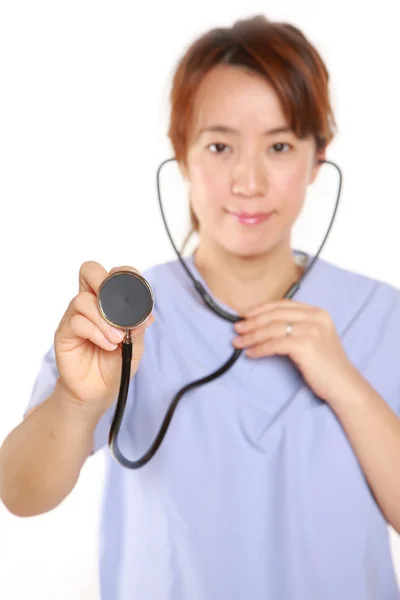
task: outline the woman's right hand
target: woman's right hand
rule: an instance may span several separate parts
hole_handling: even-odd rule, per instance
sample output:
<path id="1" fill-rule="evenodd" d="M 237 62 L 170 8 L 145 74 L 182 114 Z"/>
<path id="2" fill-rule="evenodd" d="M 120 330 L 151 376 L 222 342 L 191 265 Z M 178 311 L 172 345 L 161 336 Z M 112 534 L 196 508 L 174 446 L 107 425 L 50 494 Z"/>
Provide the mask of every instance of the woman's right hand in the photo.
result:
<path id="1" fill-rule="evenodd" d="M 111 327 L 102 316 L 97 305 L 97 296 L 100 285 L 109 274 L 121 269 L 139 272 L 131 267 L 117 267 L 108 272 L 98 262 L 88 261 L 81 266 L 79 274 L 79 293 L 73 298 L 60 322 L 55 334 L 54 342 L 57 368 L 60 376 L 58 382 L 64 389 L 68 400 L 75 404 L 86 407 L 92 412 L 103 414 L 117 398 L 121 374 L 121 350 L 120 345 L 124 337 L 125 331 Z M 133 352 L 131 367 L 131 377 L 136 373 L 143 353 L 145 329 L 155 320 L 152 314 L 142 326 L 132 330 Z"/>

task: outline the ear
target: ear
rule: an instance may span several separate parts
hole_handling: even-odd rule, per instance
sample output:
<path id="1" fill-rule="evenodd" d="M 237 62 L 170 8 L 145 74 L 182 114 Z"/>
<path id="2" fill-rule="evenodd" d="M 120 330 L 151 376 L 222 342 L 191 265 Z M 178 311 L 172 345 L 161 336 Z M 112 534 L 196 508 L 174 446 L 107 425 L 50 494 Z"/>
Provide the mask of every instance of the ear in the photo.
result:
<path id="1" fill-rule="evenodd" d="M 326 157 L 326 148 L 325 148 L 316 152 L 315 157 L 315 162 L 311 173 L 310 184 L 314 182 L 319 172 L 322 165 L 321 166 L 321 161 L 325 161 Z"/>
<path id="2" fill-rule="evenodd" d="M 187 181 L 188 178 L 188 171 L 186 165 L 185 166 L 184 162 L 179 162 L 179 167 L 181 172 L 183 176 Z"/>

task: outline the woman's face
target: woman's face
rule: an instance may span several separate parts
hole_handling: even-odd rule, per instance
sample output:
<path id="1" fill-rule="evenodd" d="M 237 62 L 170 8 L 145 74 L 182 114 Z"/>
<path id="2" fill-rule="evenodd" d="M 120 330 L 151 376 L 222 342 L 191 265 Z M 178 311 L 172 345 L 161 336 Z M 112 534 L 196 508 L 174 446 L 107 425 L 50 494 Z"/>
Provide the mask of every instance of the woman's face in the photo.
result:
<path id="1" fill-rule="evenodd" d="M 210 71 L 203 80 L 196 96 L 192 124 L 190 133 L 185 174 L 189 181 L 192 208 L 199 222 L 200 243 L 216 243 L 229 252 L 242 256 L 253 256 L 265 254 L 280 244 L 290 243 L 290 230 L 301 210 L 308 185 L 315 179 L 318 169 L 317 159 L 324 156 L 316 154 L 314 138 L 300 140 L 290 131 L 277 95 L 271 86 L 260 76 L 240 68 L 227 65 L 219 65 Z"/>

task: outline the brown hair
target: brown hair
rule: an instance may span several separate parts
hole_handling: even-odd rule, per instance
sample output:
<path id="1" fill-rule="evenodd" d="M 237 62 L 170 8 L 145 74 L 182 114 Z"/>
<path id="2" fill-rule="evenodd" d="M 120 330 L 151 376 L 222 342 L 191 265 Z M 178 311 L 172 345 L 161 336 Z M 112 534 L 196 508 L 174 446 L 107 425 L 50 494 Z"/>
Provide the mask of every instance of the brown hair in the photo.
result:
<path id="1" fill-rule="evenodd" d="M 321 56 L 300 30 L 290 24 L 271 21 L 262 15 L 239 21 L 229 28 L 215 28 L 204 34 L 191 44 L 179 62 L 174 76 L 170 95 L 171 115 L 168 134 L 175 152 L 175 156 L 179 163 L 185 165 L 189 130 L 195 97 L 202 80 L 209 70 L 220 64 L 236 65 L 250 69 L 266 78 L 277 94 L 290 127 L 300 139 L 313 134 L 316 141 L 317 150 L 324 149 L 332 140 L 336 127 L 328 90 L 329 74 Z M 186 240 L 184 246 L 192 232 L 198 230 L 197 218 L 190 207 L 192 230 Z"/>

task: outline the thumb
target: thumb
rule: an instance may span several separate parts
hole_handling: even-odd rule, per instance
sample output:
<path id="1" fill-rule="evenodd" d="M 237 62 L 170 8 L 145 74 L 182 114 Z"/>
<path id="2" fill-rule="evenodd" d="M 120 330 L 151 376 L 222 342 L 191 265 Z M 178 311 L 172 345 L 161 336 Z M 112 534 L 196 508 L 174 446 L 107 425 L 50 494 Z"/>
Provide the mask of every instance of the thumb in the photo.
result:
<path id="1" fill-rule="evenodd" d="M 109 272 L 109 275 L 119 271 L 130 271 L 140 275 L 140 272 L 135 268 L 131 266 L 121 266 L 117 267 L 113 267 Z"/>

